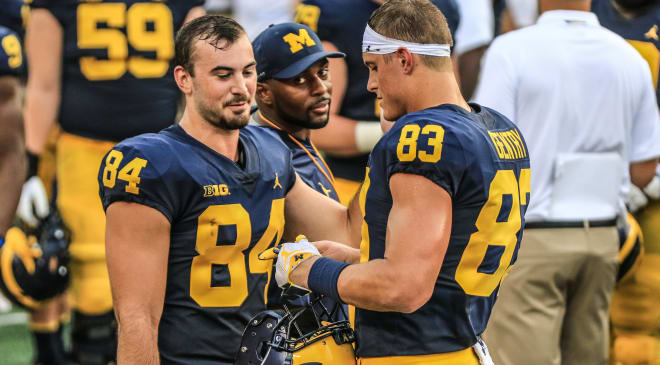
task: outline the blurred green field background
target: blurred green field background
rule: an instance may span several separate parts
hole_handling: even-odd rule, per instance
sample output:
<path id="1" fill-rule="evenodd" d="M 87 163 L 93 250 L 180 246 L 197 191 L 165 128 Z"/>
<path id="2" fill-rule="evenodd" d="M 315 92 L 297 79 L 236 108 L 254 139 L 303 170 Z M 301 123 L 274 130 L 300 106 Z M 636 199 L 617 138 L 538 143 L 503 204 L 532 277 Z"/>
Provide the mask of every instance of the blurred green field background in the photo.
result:
<path id="1" fill-rule="evenodd" d="M 0 365 L 26 365 L 31 364 L 33 353 L 33 346 L 28 327 L 28 317 L 26 312 L 15 307 L 10 312 L 0 313 Z"/>

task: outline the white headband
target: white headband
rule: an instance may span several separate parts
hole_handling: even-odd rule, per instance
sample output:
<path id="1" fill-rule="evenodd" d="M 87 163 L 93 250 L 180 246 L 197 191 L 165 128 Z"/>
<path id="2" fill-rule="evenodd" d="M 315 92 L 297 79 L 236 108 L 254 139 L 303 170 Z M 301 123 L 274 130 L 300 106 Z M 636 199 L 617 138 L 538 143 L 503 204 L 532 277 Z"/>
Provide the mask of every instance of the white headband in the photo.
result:
<path id="1" fill-rule="evenodd" d="M 401 47 L 407 48 L 412 53 L 441 57 L 450 57 L 450 45 L 446 44 L 424 44 L 407 42 L 386 37 L 376 32 L 367 24 L 363 37 L 362 48 L 363 53 L 377 54 L 382 55 L 396 52 Z"/>

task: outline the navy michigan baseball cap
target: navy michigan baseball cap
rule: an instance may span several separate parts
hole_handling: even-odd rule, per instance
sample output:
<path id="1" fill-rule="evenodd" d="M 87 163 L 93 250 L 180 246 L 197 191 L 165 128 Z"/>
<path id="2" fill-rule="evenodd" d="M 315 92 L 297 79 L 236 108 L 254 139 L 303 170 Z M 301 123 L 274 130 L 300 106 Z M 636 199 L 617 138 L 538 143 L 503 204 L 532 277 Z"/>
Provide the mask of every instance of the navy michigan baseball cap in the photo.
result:
<path id="1" fill-rule="evenodd" d="M 320 39 L 310 28 L 305 25 L 294 23 L 282 23 L 270 26 L 256 37 L 252 43 L 257 64 L 258 81 L 263 81 L 271 78 L 278 79 L 286 79 L 291 78 L 301 73 L 319 60 L 328 57 L 332 58 L 345 57 L 345 53 L 324 51 Z"/>

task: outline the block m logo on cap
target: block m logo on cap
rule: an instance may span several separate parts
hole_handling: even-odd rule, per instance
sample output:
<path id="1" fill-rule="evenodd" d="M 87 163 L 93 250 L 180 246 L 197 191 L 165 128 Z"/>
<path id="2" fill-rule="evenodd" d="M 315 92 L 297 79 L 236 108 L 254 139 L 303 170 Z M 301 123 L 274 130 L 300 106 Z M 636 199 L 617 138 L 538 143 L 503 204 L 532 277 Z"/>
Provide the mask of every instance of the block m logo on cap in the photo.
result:
<path id="1" fill-rule="evenodd" d="M 283 38 L 284 41 L 289 44 L 291 53 L 294 54 L 301 50 L 306 46 L 308 47 L 315 46 L 316 42 L 311 37 L 306 29 L 300 28 L 298 34 L 293 33 L 289 33 L 285 36 Z"/>

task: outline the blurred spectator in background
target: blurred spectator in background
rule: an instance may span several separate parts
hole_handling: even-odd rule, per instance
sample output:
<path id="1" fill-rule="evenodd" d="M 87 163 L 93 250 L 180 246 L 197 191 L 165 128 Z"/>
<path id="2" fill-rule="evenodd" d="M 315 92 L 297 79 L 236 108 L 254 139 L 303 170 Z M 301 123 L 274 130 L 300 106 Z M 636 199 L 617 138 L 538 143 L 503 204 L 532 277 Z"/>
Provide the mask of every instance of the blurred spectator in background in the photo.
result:
<path id="1" fill-rule="evenodd" d="M 466 100 L 470 100 L 477 84 L 481 63 L 482 57 L 494 37 L 495 26 L 492 0 L 457 0 L 460 16 L 460 23 L 455 33 L 455 44 L 453 52 L 458 61 L 458 67 L 461 91 Z"/>
<path id="2" fill-rule="evenodd" d="M 205 4 L 207 11 L 215 13 L 231 14 L 236 21 L 243 26 L 251 41 L 262 31 L 266 29 L 269 25 L 292 21 L 295 13 L 296 6 L 299 4 L 300 0 L 207 0 Z"/>
<path id="3" fill-rule="evenodd" d="M 644 187 L 653 177 L 660 151 L 660 121 L 648 66 L 634 49 L 618 36 L 600 26 L 597 17 L 590 11 L 590 0 L 540 0 L 539 4 L 542 14 L 536 25 L 505 34 L 495 40 L 486 54 L 482 75 L 475 99 L 479 103 L 499 110 L 519 126 L 527 141 L 534 173 L 530 182 L 534 196 L 526 213 L 527 222 L 517 263 L 503 284 L 485 335 L 497 364 L 560 364 L 565 365 L 606 364 L 608 358 L 609 306 L 617 275 L 618 236 L 615 217 L 626 214 L 623 202 L 631 182 Z"/>
<path id="4" fill-rule="evenodd" d="M 72 341 L 74 361 L 79 364 L 106 364 L 114 361 L 116 338 L 107 268 L 105 262 L 105 217 L 98 196 L 98 168 L 104 155 L 118 141 L 144 132 L 155 132 L 174 123 L 180 94 L 173 81 L 171 60 L 174 55 L 174 34 L 185 21 L 203 13 L 202 0 L 183 0 L 163 2 L 138 1 L 92 2 L 34 0 L 26 38 L 26 48 L 29 61 L 29 72 L 25 111 L 25 132 L 28 155 L 36 164 L 54 125 L 58 122 L 63 131 L 57 139 L 57 205 L 65 223 L 72 231 L 70 272 L 72 276 L 71 291 L 73 303 Z M 38 176 L 32 176 L 24 186 L 21 200 L 29 205 L 45 200 L 43 189 L 31 188 L 40 184 Z M 28 222 L 44 216 L 49 211 L 18 210 L 22 219 Z M 127 169 L 116 172 L 119 179 L 133 179 L 136 170 Z"/>
<path id="5" fill-rule="evenodd" d="M 368 92 L 366 88 L 369 72 L 363 63 L 361 46 L 363 33 L 370 16 L 385 0 L 304 0 L 298 7 L 295 21 L 306 25 L 316 32 L 323 43 L 324 49 L 329 52 L 342 52 L 346 54 L 346 59 L 337 58 L 329 60 L 333 84 L 330 121 L 327 127 L 312 131 L 312 139 L 320 149 L 326 152 L 326 160 L 336 179 L 335 185 L 341 202 L 346 206 L 357 191 L 364 176 L 369 152 L 378 141 L 382 133 L 379 122 L 380 108 L 375 94 Z M 455 0 L 433 0 L 432 2 L 442 11 L 446 18 L 453 36 L 459 23 L 458 10 Z"/>
<path id="6" fill-rule="evenodd" d="M 506 8 L 502 16 L 502 25 L 499 32 L 503 33 L 535 24 L 538 17 L 538 0 L 506 0 Z"/>
<path id="7" fill-rule="evenodd" d="M 204 6 L 208 13 L 230 13 L 231 9 L 232 0 L 206 0 Z"/>
<path id="8" fill-rule="evenodd" d="M 619 284 L 612 299 L 611 317 L 615 336 L 613 349 L 615 362 L 622 365 L 653 364 L 660 364 L 660 308 L 657 304 L 660 300 L 660 178 L 657 171 L 653 181 L 642 190 L 632 186 L 629 202 L 629 206 L 639 221 L 644 237 L 645 256 L 635 276 L 635 280 L 628 280 Z M 602 25 L 625 38 L 642 56 L 646 60 L 651 71 L 653 86 L 656 91 L 656 96 L 660 101 L 660 90 L 658 90 L 658 77 L 660 66 L 660 39 L 658 33 L 660 22 L 660 4 L 653 0 L 592 0 L 592 10 L 598 17 Z"/>

